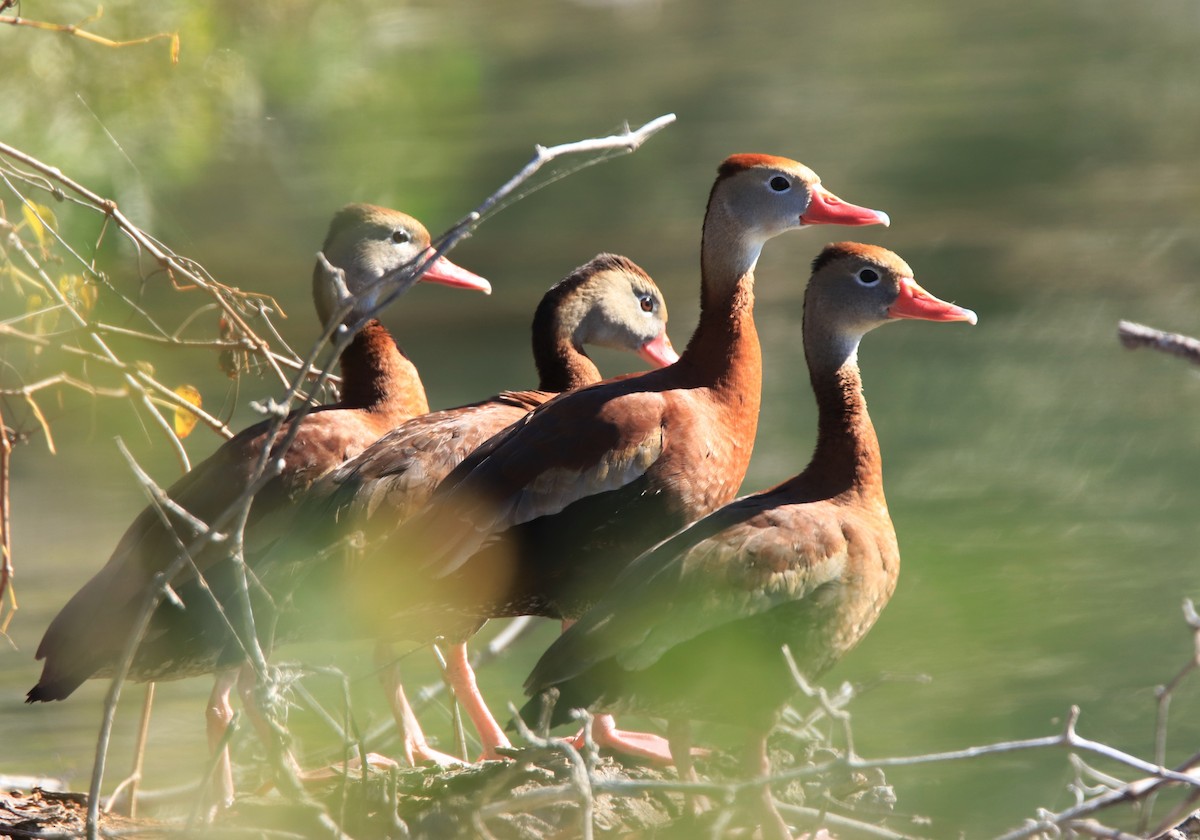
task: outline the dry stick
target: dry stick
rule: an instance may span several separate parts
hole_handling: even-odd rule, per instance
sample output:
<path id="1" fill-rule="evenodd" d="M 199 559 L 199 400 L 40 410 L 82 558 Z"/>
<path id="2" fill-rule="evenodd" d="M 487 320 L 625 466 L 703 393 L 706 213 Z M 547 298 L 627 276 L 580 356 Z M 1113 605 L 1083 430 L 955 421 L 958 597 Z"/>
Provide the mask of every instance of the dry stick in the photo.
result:
<path id="1" fill-rule="evenodd" d="M 48 182 L 42 188 L 56 197 L 65 197 L 62 187 L 73 194 L 72 200 L 79 201 L 109 217 L 120 231 L 142 252 L 148 253 L 160 266 L 173 275 L 178 275 L 210 295 L 237 330 L 253 343 L 256 354 L 263 356 L 280 381 L 287 386 L 288 378 L 270 356 L 269 345 L 250 328 L 226 295 L 234 292 L 228 288 L 205 278 L 191 268 L 194 263 L 175 254 L 131 222 L 119 209 L 115 201 L 102 197 L 66 176 L 56 167 L 51 166 L 7 144 L 0 142 L 0 155 L 19 162 L 40 174 Z M 1 172 L 0 176 L 40 220 L 40 215 Z M 50 225 L 45 227 L 65 247 L 70 248 Z"/>
<path id="2" fill-rule="evenodd" d="M 571 787 L 580 806 L 580 840 L 593 840 L 594 782 L 588 761 L 569 741 L 537 736 L 524 722 L 516 706 L 510 702 L 508 708 L 518 732 L 528 743 L 538 748 L 562 753 L 566 756 L 571 773 Z M 593 720 L 590 714 L 584 713 L 585 744 L 591 745 L 590 753 L 594 751 L 594 743 L 591 734 Z M 480 820 L 487 819 L 483 815 L 485 809 L 479 809 Z"/>
<path id="3" fill-rule="evenodd" d="M 13 581 L 15 570 L 12 562 L 11 543 L 10 469 L 11 465 L 12 441 L 7 427 L 4 423 L 3 414 L 0 410 L 0 634 L 6 637 L 9 624 L 19 608 L 16 597 Z M 9 608 L 5 609 L 5 599 L 7 595 Z"/>
<path id="4" fill-rule="evenodd" d="M 1071 822 L 1068 827 L 1073 831 L 1090 837 L 1103 838 L 1107 840 L 1140 840 L 1141 835 L 1133 835 L 1101 824 L 1093 820 L 1080 820 Z"/>
<path id="5" fill-rule="evenodd" d="M 1155 727 L 1155 761 L 1159 764 L 1164 764 L 1166 759 L 1168 718 L 1171 699 L 1175 691 L 1186 677 L 1193 671 L 1200 667 L 1200 619 L 1191 600 L 1185 597 L 1182 607 L 1185 621 L 1192 630 L 1193 640 L 1193 656 L 1168 683 L 1156 688 L 1157 705 Z M 1139 824 L 1139 829 L 1144 831 L 1147 826 L 1157 793 L 1151 793 L 1146 800 L 1146 807 Z"/>
<path id="6" fill-rule="evenodd" d="M 864 835 L 889 840 L 905 840 L 908 836 L 887 828 L 814 808 L 778 803 L 780 812 L 794 821 L 804 821 L 817 825 L 826 825 L 835 829 L 843 829 L 855 835 Z"/>
<path id="7" fill-rule="evenodd" d="M 200 407 L 186 401 L 172 390 L 136 367 L 122 362 L 70 346 L 60 346 L 59 350 L 65 353 L 80 356 L 135 378 L 146 386 L 143 391 L 154 391 L 151 399 L 192 413 L 214 431 L 226 440 L 235 436 L 225 423 L 216 418 Z M 24 397 L 29 403 L 34 392 L 56 385 L 64 385 L 75 388 L 92 396 L 127 399 L 131 396 L 129 390 L 123 389 L 101 388 L 63 373 L 17 388 L 0 389 L 0 394 Z M 42 337 L 24 333 L 0 323 L 0 335 L 12 336 L 39 346 L 48 347 L 54 343 Z M 50 430 L 47 423 L 42 422 L 43 432 L 50 438 Z M 40 420 L 44 420 L 38 408 L 34 406 Z"/>
<path id="8" fill-rule="evenodd" d="M 136 817 L 137 800 L 143 769 L 145 745 L 147 741 L 155 686 L 155 682 L 148 682 L 146 688 L 146 694 L 139 722 L 139 726 L 135 743 L 133 766 L 129 775 L 116 786 L 108 798 L 107 804 L 102 807 L 103 813 L 111 813 L 116 806 L 121 796 L 128 790 L 129 806 L 127 814 L 130 818 Z"/>
<path id="9" fill-rule="evenodd" d="M 773 782 L 803 778 L 818 775 L 840 767 L 859 769 L 902 767 L 1051 747 L 1067 747 L 1097 754 L 1162 781 L 1172 781 L 1200 788 L 1200 778 L 1146 761 L 1107 745 L 1078 736 L 1075 728 L 1080 712 L 1078 706 L 1071 706 L 1062 733 L 1045 737 L 1001 742 L 951 751 L 912 756 L 875 759 L 864 759 L 853 756 L 774 774 L 769 778 Z"/>
<path id="10" fill-rule="evenodd" d="M 118 48 L 147 44 L 157 40 L 167 39 L 170 44 L 170 59 L 172 64 L 179 64 L 180 38 L 178 33 L 160 33 L 129 40 L 117 41 L 83 30 L 82 26 L 101 17 L 104 8 L 100 6 L 95 14 L 78 24 L 60 24 L 31 20 L 17 16 L 0 16 L 0 23 L 16 26 L 22 26 L 74 36 L 105 47 Z M 5 3 L 0 10 L 12 4 Z"/>
<path id="11" fill-rule="evenodd" d="M 1051 747 L 1067 747 L 1097 754 L 1140 771 L 1151 777 L 1130 783 L 1120 790 L 1111 792 L 1055 815 L 1047 815 L 1041 820 L 1003 836 L 1003 840 L 1027 837 L 1081 817 L 1118 802 L 1139 798 L 1162 784 L 1176 782 L 1200 790 L 1200 776 L 1185 773 L 1186 768 L 1200 762 L 1200 754 L 1191 758 L 1177 770 L 1171 770 L 1142 760 L 1109 746 L 1079 736 L 1075 729 L 1080 709 L 1072 706 L 1063 732 L 1047 737 L 1003 742 L 934 754 L 876 759 L 864 759 L 853 756 L 773 774 L 765 780 L 774 783 L 820 775 L 839 768 L 864 769 L 909 766 Z M 627 794 L 658 790 L 688 791 L 734 795 L 751 786 L 761 787 L 764 778 L 725 784 L 707 783 L 672 783 L 626 780 L 618 782 L 592 780 L 595 792 L 619 792 Z M 495 810 L 508 810 L 514 803 L 523 806 L 559 801 L 568 787 L 557 789 L 545 789 L 533 792 L 528 798 L 516 797 Z"/>
<path id="12" fill-rule="evenodd" d="M 1185 620 L 1193 633 L 1193 653 L 1191 658 L 1183 667 L 1166 685 L 1158 687 L 1156 693 L 1158 700 L 1158 711 L 1156 719 L 1155 759 L 1160 765 L 1165 762 L 1167 726 L 1168 715 L 1171 696 L 1185 678 L 1193 671 L 1200 667 L 1200 618 L 1192 601 L 1185 598 L 1182 607 Z"/>
<path id="13" fill-rule="evenodd" d="M 229 519 L 236 526 L 229 535 L 232 547 L 231 559 L 235 566 L 235 596 L 247 634 L 240 640 L 260 681 L 267 678 L 268 666 L 255 631 L 241 537 L 252 500 L 259 487 L 279 473 L 280 463 L 270 457 L 276 445 L 285 451 L 299 431 L 300 421 L 312 407 L 302 404 L 286 434 L 279 436 L 288 405 L 295 399 L 305 378 L 301 372 L 290 382 L 282 408 L 270 403 L 274 416 L 247 489 L 171 566 L 167 574 L 156 575 L 109 688 L 93 772 L 87 822 L 87 840 L 94 840 L 98 827 L 98 800 L 112 724 L 121 688 L 150 617 L 169 587 L 165 586 L 182 567 L 195 545 L 206 546 Z M 317 378 L 317 389 L 327 379 L 329 370 L 363 324 L 415 283 L 435 260 L 475 229 L 483 215 L 514 191 L 545 164 L 563 155 L 612 150 L 634 151 L 648 138 L 675 120 L 674 115 L 664 115 L 636 130 L 605 138 L 595 138 L 548 148 L 537 146 L 534 159 L 518 174 L 440 239 L 433 253 L 416 267 L 407 266 L 379 280 L 378 285 L 393 284 L 396 288 L 350 329 L 341 324 L 353 308 L 343 281 L 341 285 L 343 305 L 337 308 L 301 369 L 311 368 L 325 343 L 337 335 L 331 359 Z M 13 157 L 91 200 L 113 218 L 121 230 L 166 266 L 185 274 L 202 288 L 213 289 L 182 266 L 179 261 L 129 222 L 111 201 L 105 201 L 50 167 L 0 142 L 0 153 Z M 302 789 L 286 759 L 281 743 L 286 735 L 269 708 L 261 710 L 276 736 L 267 746 L 278 775 L 288 782 L 288 792 L 304 797 Z M 231 317 L 241 321 L 218 294 L 218 301 Z M 339 835 L 340 831 L 322 814 L 323 825 Z M 110 352 L 96 333 L 90 334 L 103 350 Z M 327 270 L 339 272 L 319 255 Z M 147 475 L 144 481 L 153 486 Z"/>
<path id="14" fill-rule="evenodd" d="M 97 322 L 92 325 L 93 330 L 102 334 L 120 335 L 159 345 L 169 349 L 198 349 L 255 351 L 254 345 L 246 339 L 229 340 L 215 339 L 184 339 L 173 336 L 160 336 L 114 325 Z M 268 350 L 265 354 L 272 357 L 277 364 L 295 371 L 302 369 L 299 360 Z M 328 380 L 336 384 L 341 382 L 341 377 L 331 374 Z"/>
<path id="15" fill-rule="evenodd" d="M 850 713 L 844 709 L 844 703 L 853 693 L 843 686 L 838 699 L 845 698 L 840 705 L 835 703 L 823 688 L 813 687 L 802 674 L 787 644 L 781 650 L 793 680 L 802 693 L 811 699 L 816 699 L 827 717 L 837 722 L 842 730 L 848 758 L 852 760 L 856 758 L 851 723 Z"/>
<path id="16" fill-rule="evenodd" d="M 77 326 L 87 329 L 87 319 L 74 308 L 63 293 L 28 251 L 15 233 L 10 233 L 8 239 L 11 248 L 23 256 L 41 280 L 45 291 L 63 307 Z M 139 395 L 139 401 L 149 412 L 153 420 L 166 430 L 168 443 L 171 445 L 185 470 L 190 468 L 187 455 L 171 426 L 152 403 L 145 388 L 135 376 L 127 372 L 122 375 L 123 380 Z M 121 364 L 117 356 L 97 334 L 89 331 L 89 337 L 98 348 L 101 354 L 115 364 Z M 26 200 L 26 207 L 32 207 Z"/>
<path id="17" fill-rule="evenodd" d="M 1200 364 L 1200 340 L 1182 334 L 1166 332 L 1133 322 L 1122 320 L 1118 322 L 1118 338 L 1127 349 L 1146 347 L 1183 358 L 1195 364 Z"/>
<path id="18" fill-rule="evenodd" d="M 111 202 L 104 202 L 96 196 L 63 176 L 59 172 L 24 155 L 0 144 L 0 150 L 37 168 L 49 177 L 57 180 L 83 195 L 114 219 L 125 233 L 139 246 L 156 255 L 162 265 L 172 268 L 173 255 L 168 255 L 154 240 L 130 225 Z M 13 233 L 9 237 L 14 249 L 23 254 L 41 279 L 43 285 L 50 294 L 58 299 L 60 305 L 68 311 L 78 327 L 87 330 L 89 336 L 99 347 L 105 360 L 114 365 L 122 364 L 96 333 L 88 329 L 87 320 L 74 309 Z M 168 440 L 172 443 L 186 468 L 187 464 L 186 454 L 170 426 L 156 409 L 142 383 L 145 377 L 128 370 L 124 375 L 125 381 L 139 394 L 142 403 L 150 412 L 152 416 L 167 433 Z M 216 289 L 183 266 L 181 262 L 174 266 L 202 288 Z M 173 400 L 179 399 L 170 390 L 151 380 L 151 387 Z M 218 301 L 233 320 L 241 321 L 229 304 L 218 294 Z M 37 210 L 0 174 L 31 211 L 37 214 Z M 156 605 L 162 595 L 155 594 L 151 600 Z M 119 694 L 119 690 L 111 695 L 110 700 L 114 703 Z M 94 827 L 94 818 L 89 812 L 89 827 Z M 97 761 L 97 768 L 102 774 L 102 762 Z M 102 728 L 111 728 L 110 719 Z M 245 334 L 253 336 L 252 332 L 246 327 Z M 108 739 L 104 737 L 99 740 L 106 745 Z M 32 408 L 37 412 L 36 403 L 31 403 Z M 248 507 L 250 496 L 243 503 Z M 239 555 L 235 553 L 234 562 L 236 563 Z M 55 231 L 54 236 L 62 241 Z M 54 231 L 47 225 L 47 229 Z"/>
<path id="19" fill-rule="evenodd" d="M 61 352 L 82 357 L 122 373 L 135 377 L 151 391 L 155 392 L 158 399 L 174 408 L 187 410 L 223 437 L 230 440 L 233 436 L 227 425 L 199 407 L 182 398 L 174 391 L 134 365 L 122 362 L 117 358 L 101 355 L 68 345 L 57 346 Z M 32 384 L 21 389 L 3 389 L 0 393 L 30 393 L 34 390 L 53 384 L 67 384 L 94 395 L 128 397 L 128 392 L 123 390 L 97 388 L 65 374 L 59 374 L 37 384 L 36 389 Z M 54 342 L 44 337 L 22 332 L 7 324 L 0 324 L 0 334 L 14 337 L 40 347 L 56 346 Z M 168 341 L 164 343 L 182 346 L 182 343 Z"/>

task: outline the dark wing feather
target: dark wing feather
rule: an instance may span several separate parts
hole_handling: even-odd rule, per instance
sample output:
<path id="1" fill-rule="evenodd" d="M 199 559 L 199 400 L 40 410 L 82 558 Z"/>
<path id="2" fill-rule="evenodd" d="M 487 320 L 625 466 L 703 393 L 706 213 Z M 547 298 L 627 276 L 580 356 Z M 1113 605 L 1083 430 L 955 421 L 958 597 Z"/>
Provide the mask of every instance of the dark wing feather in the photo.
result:
<path id="1" fill-rule="evenodd" d="M 662 419 L 664 400 L 659 392 L 630 391 L 627 381 L 605 383 L 561 396 L 529 414 L 525 419 L 483 445 L 449 475 L 419 519 L 424 533 L 446 535 L 429 562 L 435 574 L 446 575 L 455 572 L 494 534 L 541 517 L 555 515 L 581 499 L 619 489 L 645 475 L 665 449 L 666 442 Z"/>

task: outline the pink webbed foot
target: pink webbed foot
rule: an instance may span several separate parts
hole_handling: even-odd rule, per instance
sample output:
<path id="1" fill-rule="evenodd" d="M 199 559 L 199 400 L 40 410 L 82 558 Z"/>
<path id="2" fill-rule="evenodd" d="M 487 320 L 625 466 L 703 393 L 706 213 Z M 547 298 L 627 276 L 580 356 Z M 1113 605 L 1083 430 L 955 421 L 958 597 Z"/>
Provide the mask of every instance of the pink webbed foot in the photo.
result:
<path id="1" fill-rule="evenodd" d="M 468 766 L 466 762 L 461 759 L 439 751 L 431 747 L 422 740 L 418 743 L 406 743 L 404 748 L 406 759 L 410 766 L 415 767 L 426 763 L 435 765 L 443 769 Z"/>
<path id="2" fill-rule="evenodd" d="M 351 774 L 363 767 L 364 763 L 371 769 L 382 771 L 400 767 L 399 762 L 376 753 L 368 753 L 365 758 L 355 758 L 314 770 L 299 772 L 298 777 L 304 784 L 317 783 L 339 778 L 345 775 Z"/>
<path id="3" fill-rule="evenodd" d="M 660 766 L 671 766 L 674 762 L 668 740 L 655 734 L 617 729 L 613 715 L 604 714 L 594 717 L 591 736 L 598 747 L 608 749 L 619 754 L 630 756 Z M 567 741 L 578 749 L 583 749 L 586 734 L 582 730 Z M 708 755 L 708 751 L 701 749 L 691 749 L 691 756 L 702 757 Z"/>

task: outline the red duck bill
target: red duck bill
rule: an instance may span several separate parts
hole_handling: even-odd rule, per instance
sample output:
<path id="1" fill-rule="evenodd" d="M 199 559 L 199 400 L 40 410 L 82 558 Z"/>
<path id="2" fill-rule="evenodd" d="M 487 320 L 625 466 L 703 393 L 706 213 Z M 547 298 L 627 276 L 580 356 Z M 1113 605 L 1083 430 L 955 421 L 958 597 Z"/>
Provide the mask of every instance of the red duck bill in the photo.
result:
<path id="1" fill-rule="evenodd" d="M 972 325 L 977 324 L 977 314 L 973 311 L 939 299 L 925 290 L 911 278 L 902 278 L 898 298 L 888 309 L 889 316 L 893 318 L 904 318 L 937 321 L 964 321 Z"/>
<path id="2" fill-rule="evenodd" d="M 657 367 L 665 367 L 675 363 L 679 359 L 679 355 L 674 349 L 665 331 L 657 337 L 642 345 L 637 352 L 639 356 Z"/>
<path id="3" fill-rule="evenodd" d="M 885 212 L 858 206 L 844 201 L 817 183 L 812 187 L 809 206 L 800 218 L 801 223 L 806 225 L 823 224 L 835 224 L 853 226 L 880 224 L 890 227 L 890 217 Z"/>
<path id="4" fill-rule="evenodd" d="M 491 293 L 490 283 L 485 279 L 457 265 L 444 256 L 439 256 L 430 264 L 420 278 L 420 282 L 429 282 L 442 284 L 450 287 L 480 291 L 487 295 Z M 432 247 L 422 255 L 422 259 L 427 259 L 434 254 Z"/>

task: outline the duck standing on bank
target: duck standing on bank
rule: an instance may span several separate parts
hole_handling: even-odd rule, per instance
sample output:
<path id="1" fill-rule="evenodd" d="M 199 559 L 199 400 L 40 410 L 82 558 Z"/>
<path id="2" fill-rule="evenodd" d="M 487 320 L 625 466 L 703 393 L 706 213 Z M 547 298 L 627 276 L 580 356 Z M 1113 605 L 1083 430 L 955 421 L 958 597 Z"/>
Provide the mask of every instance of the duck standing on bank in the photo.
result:
<path id="1" fill-rule="evenodd" d="M 284 462 L 282 470 L 255 494 L 245 525 L 247 563 L 279 537 L 279 522 L 296 497 L 323 475 L 359 453 L 394 426 L 429 409 L 417 371 L 379 320 L 368 320 L 341 356 L 342 394 L 339 402 L 308 411 L 287 451 L 273 454 Z M 48 627 L 35 657 L 46 662 L 39 682 L 28 692 L 27 703 L 65 699 L 88 678 L 111 676 L 156 574 L 167 569 L 194 535 L 194 528 L 178 514 L 151 506 L 142 511 L 128 528 L 106 565 L 70 599 Z M 334 216 L 313 276 L 313 298 L 319 319 L 326 324 L 340 302 L 339 279 L 355 303 L 345 323 L 358 323 L 385 295 L 413 282 L 412 269 L 431 256 L 429 232 L 416 219 L 395 210 L 354 203 Z M 233 712 L 229 699 L 241 661 L 217 663 L 232 638 L 219 612 L 188 571 L 170 582 L 186 608 L 165 602 L 157 608 L 128 674 L 136 681 L 156 681 L 209 673 L 221 667 L 207 710 L 210 744 L 219 744 Z M 167 490 L 168 496 L 192 516 L 213 523 L 247 489 L 265 445 L 272 420 L 250 426 L 224 444 Z M 219 602 L 229 597 L 234 589 L 234 567 L 220 542 L 212 542 L 192 560 Z M 441 257 L 432 262 L 419 280 L 491 293 L 488 282 Z M 219 782 L 226 802 L 233 796 L 227 758 Z M 289 418 L 278 430 L 277 439 L 285 438 L 293 421 Z M 335 278 L 325 264 L 341 271 Z"/>
<path id="2" fill-rule="evenodd" d="M 532 614 L 569 621 L 583 614 L 634 557 L 671 533 L 732 499 L 747 470 L 757 424 L 762 378 L 760 349 L 753 318 L 754 269 L 764 243 L 777 235 L 816 224 L 887 224 L 887 214 L 845 203 L 824 188 L 814 171 L 790 159 L 765 155 L 732 155 L 720 167 L 708 201 L 701 242 L 701 309 L 699 323 L 679 361 L 669 367 L 584 388 L 551 401 L 476 450 L 440 486 L 427 509 L 369 555 L 357 576 L 356 594 L 364 602 L 352 610 L 380 622 L 379 636 L 406 637 L 416 628 L 462 644 L 486 618 Z M 618 731 L 610 718 L 601 718 L 594 729 L 598 743 L 650 759 L 670 761 L 670 753 L 660 737 Z M 412 562 L 396 563 L 396 553 L 407 553 L 427 562 L 420 580 L 411 575 Z"/>
<path id="3" fill-rule="evenodd" d="M 896 587 L 900 557 L 883 490 L 879 444 L 864 401 L 858 362 L 858 343 L 868 331 L 898 318 L 976 323 L 975 313 L 937 299 L 918 286 L 908 265 L 890 250 L 856 243 L 840 243 L 827 247 L 815 261 L 805 300 L 802 340 L 818 408 L 817 446 L 808 466 L 798 475 L 769 490 L 736 500 L 668 539 L 633 562 L 604 597 L 544 653 L 525 684 L 529 694 L 558 691 L 552 723 L 568 722 L 571 709 L 642 712 L 668 718 L 671 747 L 682 778 L 691 777 L 689 720 L 695 719 L 742 724 L 753 733 L 746 769 L 748 779 L 768 776 L 767 736 L 782 708 L 797 689 L 781 650 L 787 646 L 804 676 L 815 679 L 858 643 L 874 623 Z M 765 837 L 786 838 L 790 833 L 764 784 L 757 803 Z M 535 698 L 521 713 L 528 720 L 537 721 L 541 704 Z"/>
<path id="4" fill-rule="evenodd" d="M 506 391 L 470 405 L 429 413 L 406 421 L 314 485 L 305 497 L 293 539 L 283 540 L 264 563 L 263 586 L 273 593 L 292 591 L 282 602 L 276 643 L 330 631 L 317 619 L 344 570 L 330 546 L 342 537 L 362 529 L 368 544 L 383 537 L 423 507 L 440 481 L 477 446 L 558 394 L 598 382 L 602 376 L 583 348 L 588 345 L 632 351 L 660 368 L 679 359 L 667 335 L 667 306 L 657 285 L 640 267 L 625 257 L 602 253 L 577 269 L 547 291 L 536 309 L 531 329 L 533 354 L 539 379 L 537 391 Z M 429 746 L 403 690 L 391 644 L 381 643 L 377 656 L 382 681 L 401 734 L 405 756 L 410 765 L 427 760 L 443 765 L 460 762 Z M 476 726 L 487 726 L 490 717 L 479 719 L 474 686 L 463 685 L 465 645 L 451 649 L 447 668 L 457 694 Z M 435 639 L 421 631 L 413 640 L 428 643 Z M 507 745 L 502 731 L 490 735 Z M 485 751 L 484 758 L 500 757 L 493 751 Z M 419 564 L 414 563 L 410 574 L 419 574 Z"/>

